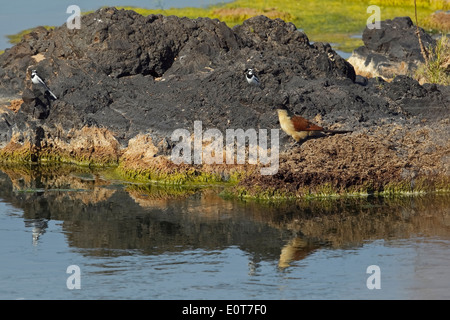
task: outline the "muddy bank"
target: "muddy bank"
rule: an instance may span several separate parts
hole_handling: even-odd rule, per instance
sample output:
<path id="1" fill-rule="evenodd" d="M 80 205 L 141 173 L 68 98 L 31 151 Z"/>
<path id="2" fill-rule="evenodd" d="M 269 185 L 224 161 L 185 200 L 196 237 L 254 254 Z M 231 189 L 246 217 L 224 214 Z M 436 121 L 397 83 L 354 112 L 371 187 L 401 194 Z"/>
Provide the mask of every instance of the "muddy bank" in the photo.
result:
<path id="1" fill-rule="evenodd" d="M 424 125 L 414 129 L 406 129 L 398 125 L 381 126 L 374 131 L 360 132 L 344 137 L 336 136 L 307 141 L 300 147 L 295 147 L 280 156 L 280 167 L 277 173 L 271 177 L 254 174 L 244 179 L 232 190 L 241 196 L 247 197 L 272 198 L 322 196 L 342 194 L 388 194 L 443 191 L 449 191 L 449 147 L 447 138 L 441 137 L 439 132 L 448 130 L 448 122 L 440 123 L 440 130 L 436 130 L 436 125 L 430 126 Z"/>
<path id="2" fill-rule="evenodd" d="M 336 54 L 328 44 L 313 43 L 291 23 L 259 16 L 231 29 L 222 22 L 205 18 L 192 19 L 154 15 L 144 17 L 132 11 L 104 8 L 82 17 L 82 29 L 68 30 L 65 25 L 50 31 L 38 27 L 18 44 L 0 56 L 0 94 L 7 102 L 0 109 L 0 152 L 2 161 L 19 162 L 69 162 L 86 165 L 112 165 L 130 179 L 183 183 L 240 182 L 236 188 L 248 195 L 275 192 L 299 196 L 309 193 L 326 192 L 371 192 L 405 188 L 409 191 L 448 189 L 450 168 L 449 88 L 427 84 L 422 85 L 407 76 L 400 76 L 389 82 L 376 78 L 367 79 L 356 75 L 353 66 Z M 218 129 L 224 136 L 227 129 L 278 129 L 279 125 L 276 113 L 272 107 L 283 102 L 294 112 L 330 129 L 354 130 L 351 134 L 308 140 L 300 146 L 291 147 L 292 140 L 280 131 L 280 167 L 276 175 L 262 176 L 256 165 L 174 164 L 170 156 L 177 143 L 170 137 L 176 128 L 194 132 L 194 121 L 201 121 L 204 129 Z M 37 70 L 58 98 L 52 101 L 42 88 L 31 83 L 30 72 L 33 68 Z M 261 81 L 261 87 L 249 87 L 243 73 L 246 68 L 255 68 Z"/>

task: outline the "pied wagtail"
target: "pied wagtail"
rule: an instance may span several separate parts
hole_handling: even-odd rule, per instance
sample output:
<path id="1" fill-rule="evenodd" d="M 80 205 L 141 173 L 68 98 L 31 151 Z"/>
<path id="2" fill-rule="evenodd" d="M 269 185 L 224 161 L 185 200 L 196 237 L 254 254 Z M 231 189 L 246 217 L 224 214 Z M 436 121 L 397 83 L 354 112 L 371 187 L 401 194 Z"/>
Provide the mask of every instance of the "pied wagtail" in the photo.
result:
<path id="1" fill-rule="evenodd" d="M 258 86 L 260 85 L 260 81 L 259 79 L 254 72 L 252 68 L 248 69 L 244 72 L 246 76 L 246 79 L 249 84 L 254 86 Z"/>
<path id="2" fill-rule="evenodd" d="M 32 83 L 35 84 L 41 84 L 50 95 L 56 100 L 57 100 L 57 97 L 53 94 L 45 83 L 37 74 L 36 70 L 32 70 L 31 77 Z"/>

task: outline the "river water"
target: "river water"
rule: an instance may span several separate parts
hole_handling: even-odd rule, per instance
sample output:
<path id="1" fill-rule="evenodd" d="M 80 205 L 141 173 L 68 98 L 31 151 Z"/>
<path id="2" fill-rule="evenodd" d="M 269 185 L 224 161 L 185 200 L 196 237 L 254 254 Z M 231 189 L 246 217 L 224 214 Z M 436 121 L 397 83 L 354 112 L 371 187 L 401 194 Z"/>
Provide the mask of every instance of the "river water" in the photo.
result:
<path id="1" fill-rule="evenodd" d="M 1 168 L 0 176 L 0 299 L 248 299 L 252 300 L 333 299 L 450 299 L 450 195 L 407 196 L 394 199 L 376 198 L 368 199 L 354 198 L 288 203 L 273 203 L 224 199 L 218 195 L 219 189 L 167 189 L 144 185 L 134 185 L 118 180 L 108 171 L 93 171 L 71 167 L 45 168 Z"/>

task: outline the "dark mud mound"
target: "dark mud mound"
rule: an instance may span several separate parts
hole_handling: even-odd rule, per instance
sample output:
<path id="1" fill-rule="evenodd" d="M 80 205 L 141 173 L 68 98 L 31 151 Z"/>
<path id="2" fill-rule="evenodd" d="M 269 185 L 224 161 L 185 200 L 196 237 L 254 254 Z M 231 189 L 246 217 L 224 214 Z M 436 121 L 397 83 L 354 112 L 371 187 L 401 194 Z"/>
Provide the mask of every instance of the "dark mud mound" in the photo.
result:
<path id="1" fill-rule="evenodd" d="M 418 64 L 424 62 L 424 60 L 417 36 L 417 29 L 410 17 L 399 17 L 392 20 L 381 21 L 379 29 L 375 28 L 371 29 L 367 28 L 364 30 L 362 38 L 364 45 L 354 50 L 349 60 L 355 68 L 357 73 L 363 75 L 373 77 L 379 76 L 387 79 L 391 79 L 398 75 L 409 75 L 414 74 Z M 426 33 L 423 29 L 419 28 L 419 34 L 423 45 L 427 48 L 435 46 L 436 42 L 430 35 Z"/>
<path id="2" fill-rule="evenodd" d="M 373 135 L 390 132 L 393 126 L 400 126 L 405 132 L 425 122 L 430 125 L 434 136 L 448 137 L 445 123 L 438 122 L 448 116 L 449 90 L 444 87 L 419 84 L 411 78 L 401 77 L 391 83 L 378 78 L 368 79 L 356 76 L 353 66 L 338 55 L 328 44 L 313 43 L 291 23 L 260 16 L 252 18 L 231 29 L 219 21 L 206 18 L 191 19 L 157 15 L 145 17 L 131 11 L 104 8 L 82 17 L 81 29 L 70 30 L 64 25 L 51 31 L 37 28 L 16 45 L 0 56 L 0 95 L 15 100 L 14 105 L 2 106 L 0 114 L 0 144 L 3 159 L 33 161 L 43 160 L 119 164 L 126 162 L 134 168 L 153 163 L 166 163 L 159 158 L 168 156 L 173 145 L 169 138 L 176 128 L 193 129 L 194 121 L 202 121 L 203 128 L 232 129 L 270 129 L 279 127 L 277 116 L 271 106 L 283 102 L 295 112 L 328 128 L 350 129 L 357 133 Z M 41 88 L 31 85 L 29 72 L 35 68 L 59 99 L 52 101 Z M 243 73 L 248 68 L 255 69 L 261 80 L 261 87 L 249 87 Z M 282 133 L 282 150 L 288 149 L 289 138 Z M 343 137 L 335 136 L 337 146 Z M 319 149 L 323 140 L 315 140 Z M 397 172 L 385 178 L 398 177 Z"/>

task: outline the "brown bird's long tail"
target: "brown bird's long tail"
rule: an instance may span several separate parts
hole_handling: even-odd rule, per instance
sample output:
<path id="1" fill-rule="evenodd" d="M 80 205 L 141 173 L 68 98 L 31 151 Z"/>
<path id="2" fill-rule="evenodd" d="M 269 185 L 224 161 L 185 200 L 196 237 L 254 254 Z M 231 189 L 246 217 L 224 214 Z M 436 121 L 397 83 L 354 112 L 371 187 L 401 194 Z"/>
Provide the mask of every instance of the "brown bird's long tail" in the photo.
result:
<path id="1" fill-rule="evenodd" d="M 333 134 L 342 134 L 354 132 L 350 130 L 323 130 L 323 132 Z"/>

